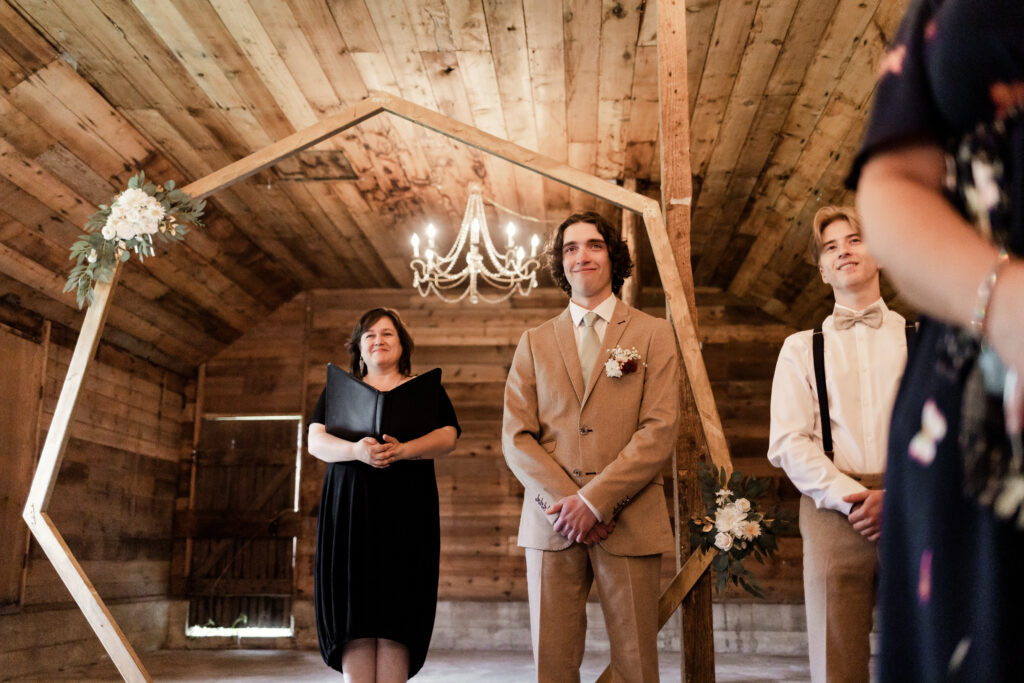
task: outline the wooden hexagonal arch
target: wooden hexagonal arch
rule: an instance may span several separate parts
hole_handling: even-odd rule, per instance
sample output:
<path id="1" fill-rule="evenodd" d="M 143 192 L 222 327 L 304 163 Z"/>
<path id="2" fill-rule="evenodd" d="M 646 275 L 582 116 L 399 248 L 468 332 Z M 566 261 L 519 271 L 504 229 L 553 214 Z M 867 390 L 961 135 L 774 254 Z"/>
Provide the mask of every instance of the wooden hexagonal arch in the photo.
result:
<path id="1" fill-rule="evenodd" d="M 731 461 L 677 265 L 658 202 L 400 98 L 384 93 L 372 93 L 368 98 L 351 107 L 264 148 L 182 188 L 187 193 L 196 198 L 205 197 L 380 113 L 392 114 L 641 215 L 652 246 L 675 332 L 712 460 L 716 466 L 731 470 Z M 151 681 L 143 665 L 46 512 L 69 436 L 69 429 L 85 373 L 96 350 L 109 309 L 111 293 L 117 282 L 117 271 L 110 283 L 98 283 L 93 302 L 86 314 L 23 511 L 23 517 L 123 677 L 130 681 Z M 662 595 L 659 607 L 659 626 L 665 623 L 710 563 L 712 556 L 698 551 L 689 557 Z"/>

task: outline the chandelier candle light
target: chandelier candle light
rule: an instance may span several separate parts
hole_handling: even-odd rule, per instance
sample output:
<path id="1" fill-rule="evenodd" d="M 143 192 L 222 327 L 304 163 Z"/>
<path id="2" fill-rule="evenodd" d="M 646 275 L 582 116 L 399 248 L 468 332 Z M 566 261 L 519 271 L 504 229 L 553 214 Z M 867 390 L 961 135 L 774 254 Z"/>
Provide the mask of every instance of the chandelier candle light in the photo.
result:
<path id="1" fill-rule="evenodd" d="M 537 286 L 536 272 L 541 262 L 536 258 L 540 239 L 536 234 L 531 237 L 530 257 L 526 258 L 525 248 L 514 245 L 515 226 L 510 222 L 506 228 L 507 240 L 504 255 L 500 254 L 491 240 L 484 211 L 481 186 L 473 185 L 470 190 L 466 211 L 458 234 L 450 251 L 444 257 L 435 250 L 436 229 L 432 223 L 426 227 L 426 251 L 420 256 L 420 238 L 417 233 L 412 236 L 413 259 L 410 264 L 414 274 L 413 285 L 424 298 L 433 292 L 444 301 L 454 303 L 468 297 L 471 303 L 478 303 L 481 299 L 488 303 L 498 303 L 517 293 L 526 296 Z M 497 296 L 487 296 L 477 288 L 480 280 L 498 290 Z M 456 297 L 446 293 L 468 282 L 465 290 Z M 459 259 L 468 239 L 468 249 L 463 266 Z"/>

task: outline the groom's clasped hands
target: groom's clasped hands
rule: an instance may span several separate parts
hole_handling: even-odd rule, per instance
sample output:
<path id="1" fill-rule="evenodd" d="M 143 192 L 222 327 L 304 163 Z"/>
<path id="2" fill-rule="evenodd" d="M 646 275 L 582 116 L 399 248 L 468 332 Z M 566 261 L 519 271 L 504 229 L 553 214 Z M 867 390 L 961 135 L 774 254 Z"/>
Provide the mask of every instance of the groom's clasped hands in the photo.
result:
<path id="1" fill-rule="evenodd" d="M 571 495 L 561 499 L 547 509 L 545 514 L 552 515 L 559 515 L 553 526 L 554 531 L 572 541 L 589 545 L 605 540 L 614 531 L 615 521 L 599 522 L 593 512 L 585 502 L 577 495 Z"/>

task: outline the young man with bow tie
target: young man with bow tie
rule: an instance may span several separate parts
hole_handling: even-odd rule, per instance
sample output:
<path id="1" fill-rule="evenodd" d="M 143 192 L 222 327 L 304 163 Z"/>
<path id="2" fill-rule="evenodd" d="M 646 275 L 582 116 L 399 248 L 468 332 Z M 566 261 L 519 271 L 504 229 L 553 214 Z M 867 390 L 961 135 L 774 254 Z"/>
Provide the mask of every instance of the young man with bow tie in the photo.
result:
<path id="1" fill-rule="evenodd" d="M 532 638 L 538 682 L 578 682 L 585 644 L 587 595 L 596 582 L 610 642 L 614 681 L 651 683 L 658 680 L 657 643 L 661 554 L 674 546 L 661 475 L 674 450 L 678 417 L 679 372 L 675 339 L 670 323 L 627 306 L 615 297 L 632 268 L 629 252 L 615 227 L 597 213 L 588 212 L 569 216 L 557 229 L 548 248 L 548 263 L 553 279 L 572 298 L 563 313 L 522 335 L 506 382 L 502 442 L 505 459 L 525 489 L 518 542 L 525 549 Z"/>
<path id="2" fill-rule="evenodd" d="M 811 250 L 824 282 L 832 287 L 836 306 L 820 327 L 788 336 L 779 355 L 772 388 L 768 460 L 783 469 L 800 493 L 800 528 L 803 539 L 805 600 L 811 675 L 813 683 L 869 681 L 870 635 L 875 595 L 877 540 L 882 532 L 883 482 L 890 415 L 907 356 L 906 320 L 881 300 L 878 267 L 863 243 L 858 215 L 853 208 L 824 207 L 814 216 Z"/>

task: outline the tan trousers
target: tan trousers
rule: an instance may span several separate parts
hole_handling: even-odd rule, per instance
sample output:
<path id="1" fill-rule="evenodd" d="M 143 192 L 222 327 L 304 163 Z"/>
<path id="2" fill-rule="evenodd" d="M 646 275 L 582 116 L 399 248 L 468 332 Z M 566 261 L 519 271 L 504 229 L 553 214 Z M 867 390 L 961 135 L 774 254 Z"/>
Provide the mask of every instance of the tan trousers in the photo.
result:
<path id="1" fill-rule="evenodd" d="M 817 509 L 811 497 L 801 496 L 799 522 L 803 543 L 804 584 L 811 680 L 815 683 L 869 683 L 870 635 L 871 631 L 876 585 L 877 544 L 866 539 L 853 529 L 845 515 L 829 509 Z"/>
<path id="2" fill-rule="evenodd" d="M 596 546 L 574 544 L 563 551 L 545 551 L 527 548 L 526 554 L 532 642 L 539 683 L 579 683 L 579 670 L 584 654 L 586 630 L 586 602 L 592 583 L 596 582 L 610 643 L 613 680 L 617 682 L 658 683 L 657 638 L 661 556 L 615 556 Z"/>

